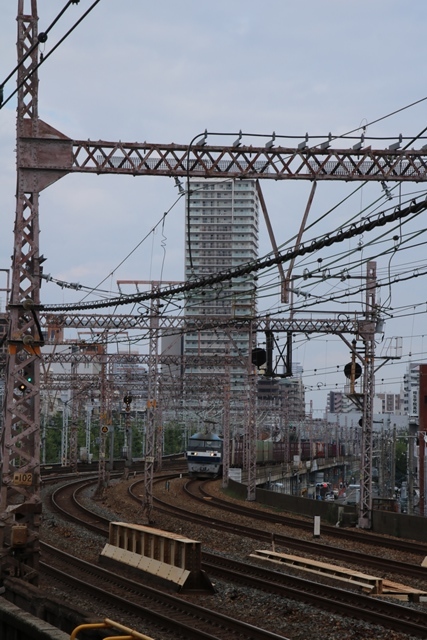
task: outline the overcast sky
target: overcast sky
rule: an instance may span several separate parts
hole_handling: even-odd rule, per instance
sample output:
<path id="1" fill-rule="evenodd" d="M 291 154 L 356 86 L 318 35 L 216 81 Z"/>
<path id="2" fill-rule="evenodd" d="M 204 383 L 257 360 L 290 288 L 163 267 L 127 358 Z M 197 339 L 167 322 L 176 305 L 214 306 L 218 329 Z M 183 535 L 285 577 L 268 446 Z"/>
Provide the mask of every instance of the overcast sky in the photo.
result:
<path id="1" fill-rule="evenodd" d="M 308 0 L 304 2 L 235 0 L 230 1 L 170 0 L 103 0 L 40 68 L 39 117 L 72 139 L 188 144 L 193 137 L 204 131 L 234 134 L 239 131 L 266 136 L 257 142 L 267 142 L 273 131 L 282 136 L 338 136 L 365 126 L 367 136 L 382 138 L 372 148 L 385 148 L 399 137 L 417 137 L 426 127 L 425 76 L 427 4 L 419 0 L 405 4 L 398 0 Z M 158 177 L 68 175 L 40 194 L 40 251 L 47 259 L 43 269 L 56 279 L 115 292 L 117 280 L 181 280 L 184 274 L 184 199 L 179 200 L 174 179 Z M 390 227 L 380 241 L 367 234 L 312 257 L 296 261 L 294 274 L 313 271 L 320 256 L 332 275 L 347 269 L 353 277 L 365 275 L 359 261 L 374 258 L 382 281 L 404 279 L 410 270 L 426 271 L 425 234 L 412 238 L 409 234 L 424 231 L 426 213 L 399 228 Z M 391 338 L 402 337 L 402 360 L 383 366 L 377 375 L 376 391 L 398 392 L 407 361 L 425 359 L 426 277 L 415 278 L 383 286 L 377 295 L 387 324 L 376 349 L 379 356 Z M 380 184 L 319 182 L 308 223 L 324 218 L 303 237 L 307 240 L 335 230 L 342 224 L 391 206 Z M 302 364 L 309 393 L 318 418 L 325 405 L 326 391 L 343 386 L 342 368 L 349 360 L 348 349 L 338 337 L 296 336 L 293 360 Z M 16 96 L 0 112 L 0 269 L 10 269 L 15 211 L 15 120 Z M 278 245 L 289 248 L 298 230 L 312 185 L 307 181 L 263 181 L 262 188 Z M 311 283 L 301 278 L 294 284 L 319 297 L 311 312 L 353 312 L 365 294 L 350 294 L 348 282 L 338 280 Z M 16 64 L 16 1 L 2 1 L 0 28 L 0 81 L 7 77 Z M 277 273 L 271 271 L 259 278 L 264 288 L 259 308 L 286 318 L 288 309 L 279 302 Z M 49 34 L 45 55 L 93 2 L 85 0 L 70 7 Z M 43 303 L 75 302 L 84 294 L 44 282 L 41 293 Z M 39 32 L 47 29 L 66 1 L 38 0 Z M 423 184 L 390 185 L 394 204 L 404 203 L 410 195 L 424 198 Z M 271 250 L 265 224 L 261 221 L 260 256 Z M 232 137 L 211 137 L 212 144 L 230 144 Z M 14 77 L 5 86 L 5 99 L 15 88 Z M 347 291 L 349 295 L 338 302 L 332 298 Z M 427 144 L 427 139 L 415 141 L 414 149 Z M 0 291 L 1 309 L 5 308 L 5 294 Z M 361 187 L 339 207 L 334 206 Z M 167 210 L 164 225 L 158 224 Z"/>

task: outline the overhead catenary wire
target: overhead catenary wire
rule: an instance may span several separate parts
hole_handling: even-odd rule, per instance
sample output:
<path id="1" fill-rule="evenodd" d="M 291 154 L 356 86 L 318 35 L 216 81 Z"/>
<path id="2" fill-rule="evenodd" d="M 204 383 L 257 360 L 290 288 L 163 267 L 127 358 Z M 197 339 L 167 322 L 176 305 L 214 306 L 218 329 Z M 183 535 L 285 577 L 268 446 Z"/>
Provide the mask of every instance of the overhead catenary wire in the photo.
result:
<path id="1" fill-rule="evenodd" d="M 161 224 L 164 228 L 164 222 L 166 217 L 175 206 L 182 197 L 183 194 L 179 194 L 179 195 L 172 204 L 167 211 L 163 213 L 162 217 L 158 221 L 151 229 L 133 248 L 116 266 L 107 276 L 94 287 L 88 291 L 88 293 L 82 298 L 81 302 L 85 300 L 89 294 L 97 291 L 99 287 L 117 271 L 136 251 L 155 231 Z M 139 302 L 139 300 L 135 300 L 135 302 Z M 132 297 L 133 301 L 133 296 L 129 296 Z"/>
<path id="2" fill-rule="evenodd" d="M 0 105 L 1 110 L 24 85 L 31 76 L 35 73 L 69 36 L 91 12 L 101 0 L 95 0 L 91 6 L 86 11 L 46 55 L 41 58 L 38 63 L 33 66 L 23 80 L 8 97 L 8 98 L 2 101 Z M 70 4 L 77 4 L 71 0 L 55 20 L 49 28 L 50 29 L 56 22 Z M 23 61 L 20 62 L 12 74 L 20 67 Z M 32 48 L 32 52 L 38 46 L 39 42 Z M 26 55 L 26 59 L 29 55 Z M 9 79 L 9 75 L 7 79 Z"/>
<path id="3" fill-rule="evenodd" d="M 300 245 L 297 249 L 289 251 L 276 257 L 263 260 L 257 260 L 239 267 L 205 277 L 196 278 L 182 285 L 167 287 L 158 291 L 141 294 L 133 294 L 124 300 L 120 297 L 109 301 L 81 303 L 68 305 L 38 305 L 37 308 L 61 311 L 70 310 L 81 310 L 87 308 L 93 309 L 125 304 L 129 302 L 141 301 L 176 294 L 221 282 L 262 270 L 280 262 L 286 262 L 295 257 L 315 252 L 322 248 L 341 242 L 346 239 L 352 238 L 396 220 L 427 209 L 427 199 L 420 203 L 414 200 L 409 206 L 402 209 L 398 206 L 390 213 L 383 212 L 375 217 L 365 219 L 358 223 L 354 223 L 347 228 L 341 228 L 334 234 L 327 234 L 322 237 Z"/>
<path id="4" fill-rule="evenodd" d="M 339 280 L 347 281 L 353 279 L 358 279 L 358 276 L 350 276 L 346 268 L 345 273 L 338 267 L 335 273 L 330 273 L 325 278 L 321 272 L 316 273 L 316 270 L 306 276 L 302 276 L 302 280 L 307 279 L 299 285 L 295 284 L 299 292 L 307 298 L 314 298 L 316 301 L 322 298 L 327 299 L 330 294 L 324 292 L 317 297 L 313 292 L 313 286 L 310 287 L 309 292 L 304 293 L 304 288 L 305 290 L 314 278 L 317 286 L 322 282 Z M 402 241 L 399 251 L 411 250 L 416 247 L 425 246 L 427 242 L 415 243 L 410 242 L 419 235 L 426 232 L 424 230 L 412 233 L 405 241 Z M 380 256 L 395 255 L 395 248 L 391 247 L 383 251 L 372 254 L 365 260 L 354 263 L 351 265 L 353 269 L 364 264 L 369 261 L 377 260 Z M 381 271 L 377 271 L 377 288 L 384 286 L 390 287 L 399 275 L 392 278 L 390 274 L 386 279 L 381 279 L 380 275 Z M 386 303 L 378 305 L 383 309 L 386 307 Z M 326 269 L 330 271 L 330 265 L 326 265 Z M 409 267 L 410 271 L 414 272 L 414 267 Z M 294 310 L 297 310 L 298 306 L 293 305 Z M 405 248 L 405 243 L 412 243 Z"/>
<path id="5" fill-rule="evenodd" d="M 0 109 L 3 105 L 3 93 L 5 84 L 9 81 L 39 45 L 40 43 L 44 43 L 47 41 L 47 37 L 49 33 L 61 17 L 72 4 L 78 4 L 80 0 L 69 0 L 53 21 L 51 23 L 45 31 L 39 32 L 37 41 L 27 50 L 24 56 L 20 59 L 15 67 L 4 80 L 0 85 Z M 6 102 L 12 97 L 11 95 Z"/>

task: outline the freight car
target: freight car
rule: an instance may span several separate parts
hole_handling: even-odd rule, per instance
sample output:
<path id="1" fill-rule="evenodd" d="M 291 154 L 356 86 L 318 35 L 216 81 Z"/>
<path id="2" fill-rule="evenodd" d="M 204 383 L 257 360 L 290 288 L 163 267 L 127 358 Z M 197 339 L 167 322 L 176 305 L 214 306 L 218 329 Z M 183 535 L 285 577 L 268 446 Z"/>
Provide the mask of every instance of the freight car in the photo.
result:
<path id="1" fill-rule="evenodd" d="M 222 475 L 222 469 L 223 441 L 219 436 L 213 433 L 196 433 L 189 438 L 188 446 L 186 454 L 187 458 L 188 472 L 190 477 L 201 478 L 214 478 Z"/>
<path id="2" fill-rule="evenodd" d="M 292 441 L 288 443 L 263 440 L 257 440 L 256 445 L 256 454 L 257 464 L 278 463 L 291 463 L 298 456 L 301 461 L 311 460 L 323 458 L 333 458 L 339 455 L 344 455 L 344 451 L 342 447 L 337 447 L 336 443 L 326 443 L 314 441 Z M 243 462 L 243 450 L 244 446 L 242 441 L 238 441 L 231 446 L 231 465 L 238 466 L 242 466 Z"/>

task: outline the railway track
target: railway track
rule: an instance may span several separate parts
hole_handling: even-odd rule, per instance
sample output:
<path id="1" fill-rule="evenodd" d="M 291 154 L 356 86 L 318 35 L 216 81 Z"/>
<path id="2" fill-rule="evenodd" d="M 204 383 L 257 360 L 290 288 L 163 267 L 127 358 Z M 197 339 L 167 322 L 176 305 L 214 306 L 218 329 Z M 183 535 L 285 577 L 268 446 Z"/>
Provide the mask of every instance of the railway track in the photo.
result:
<path id="1" fill-rule="evenodd" d="M 196 500 L 205 503 L 207 499 L 214 506 L 227 511 L 245 516 L 249 514 L 252 519 L 259 519 L 265 522 L 271 522 L 292 528 L 313 532 L 313 522 L 266 511 L 259 511 L 244 505 L 239 505 L 212 495 L 207 488 L 212 481 L 203 481 L 191 480 L 185 486 L 184 491 Z M 396 551 L 410 552 L 425 557 L 427 550 L 427 544 L 394 538 L 390 539 L 383 535 L 379 535 L 369 531 L 352 528 L 341 528 L 322 523 L 322 533 L 334 537 L 338 541 L 348 541 L 360 544 L 367 544 L 381 548 L 387 548 Z"/>
<path id="2" fill-rule="evenodd" d="M 203 553 L 203 567 L 209 575 L 285 597 L 303 602 L 340 615 L 352 617 L 374 623 L 418 637 L 427 638 L 427 614 L 422 610 L 375 599 L 371 596 L 333 587 L 294 576 L 262 568 L 251 564 L 239 562 L 213 554 Z M 79 493 L 84 490 L 84 483 L 70 487 L 63 488 L 54 494 L 57 507 L 62 503 L 68 505 L 65 511 L 69 510 L 70 500 L 76 501 L 75 508 L 80 513 L 71 517 L 84 520 L 86 526 L 99 533 L 106 535 L 108 521 L 79 505 Z M 202 516 L 203 525 L 222 527 L 235 534 L 253 537 L 266 541 L 271 540 L 271 536 L 263 531 L 215 520 Z M 318 557 L 320 553 L 324 554 L 328 547 L 305 541 L 305 553 L 309 549 Z M 360 554 L 366 565 L 367 555 L 347 552 L 346 562 L 352 554 L 360 570 Z M 195 515 L 180 509 L 179 516 L 191 521 Z M 391 570 L 389 561 L 378 559 L 384 569 Z M 133 495 L 138 491 L 139 481 L 132 484 Z M 395 572 L 401 576 L 402 565 L 396 563 Z M 408 572 L 412 571 L 412 565 L 404 565 Z M 288 541 L 287 536 L 281 540 L 280 536 L 275 540 Z M 199 517 L 196 522 L 201 523 Z M 176 513 L 175 506 L 172 511 Z"/>
<path id="3" fill-rule="evenodd" d="M 52 581 L 75 591 L 79 596 L 85 594 L 92 599 L 97 599 L 104 607 L 108 605 L 121 615 L 131 616 L 140 627 L 142 621 L 151 623 L 168 634 L 168 638 L 187 638 L 193 640 L 217 640 L 222 637 L 231 640 L 287 640 L 283 637 L 268 631 L 191 603 L 169 593 L 144 585 L 140 582 L 117 574 L 82 560 L 49 545 L 42 544 L 43 554 L 50 560 L 41 563 L 42 572 Z"/>
<path id="4" fill-rule="evenodd" d="M 251 521 L 255 519 L 264 522 L 273 522 L 279 531 L 274 533 L 274 543 L 297 552 L 312 555 L 317 558 L 325 557 L 335 561 L 353 565 L 358 568 L 363 567 L 376 570 L 381 574 L 392 573 L 398 576 L 404 576 L 416 580 L 425 580 L 427 585 L 427 569 L 419 564 L 412 564 L 370 555 L 369 553 L 356 551 L 297 538 L 280 533 L 280 527 L 288 523 L 289 518 L 281 519 L 280 515 L 266 513 L 264 518 L 264 511 L 255 510 L 251 508 L 245 508 L 238 505 L 235 511 L 232 506 L 228 506 L 226 510 L 247 518 Z M 235 523 L 229 523 L 225 520 L 212 516 L 207 519 L 205 514 L 198 514 L 160 500 L 155 498 L 156 508 L 196 524 L 207 526 L 222 531 L 255 539 L 268 545 L 272 544 L 273 534 L 262 529 Z M 424 557 L 426 553 L 426 547 L 422 547 L 416 543 L 412 545 L 408 540 L 404 549 L 408 553 L 414 553 L 414 556 Z M 189 485 L 195 492 L 199 491 L 200 481 L 190 480 L 186 485 L 186 494 L 193 496 L 193 492 L 189 490 Z M 350 539 L 361 545 L 371 545 L 371 536 L 362 536 Z M 129 493 L 136 500 L 140 480 L 130 486 Z M 395 549 L 392 540 L 386 541 L 381 547 Z M 331 527 L 332 532 L 335 538 L 340 538 L 341 530 Z M 209 500 L 209 506 L 217 507 L 216 501 Z M 307 530 L 312 530 L 311 524 Z M 223 508 L 220 501 L 219 508 Z M 205 505 L 207 500 L 202 499 Z"/>

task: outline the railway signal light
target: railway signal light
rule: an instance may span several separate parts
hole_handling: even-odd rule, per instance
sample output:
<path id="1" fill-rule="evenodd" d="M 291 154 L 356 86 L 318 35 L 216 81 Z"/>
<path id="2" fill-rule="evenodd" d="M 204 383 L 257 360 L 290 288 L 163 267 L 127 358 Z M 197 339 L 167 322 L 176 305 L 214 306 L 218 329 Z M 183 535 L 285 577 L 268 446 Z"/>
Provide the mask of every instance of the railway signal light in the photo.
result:
<path id="1" fill-rule="evenodd" d="M 125 410 L 128 414 L 130 412 L 131 408 L 131 404 L 133 399 L 131 395 L 128 393 L 126 393 L 123 399 L 123 401 L 125 405 Z"/>
<path id="2" fill-rule="evenodd" d="M 32 384 L 33 380 L 33 376 L 32 375 L 28 370 L 29 369 L 24 369 L 23 375 L 26 381 L 30 384 Z M 27 384 L 25 382 L 21 382 L 18 387 L 20 391 L 24 392 L 27 388 Z"/>
<path id="3" fill-rule="evenodd" d="M 254 365 L 259 368 L 260 367 L 264 364 L 266 363 L 267 358 L 267 354 L 265 349 L 259 348 L 253 348 L 252 351 L 251 360 Z"/>
<path id="4" fill-rule="evenodd" d="M 362 368 L 360 364 L 355 362 L 351 362 L 351 363 L 346 364 L 344 368 L 344 373 L 347 378 L 351 379 L 353 375 L 355 380 L 361 376 L 362 372 Z"/>

